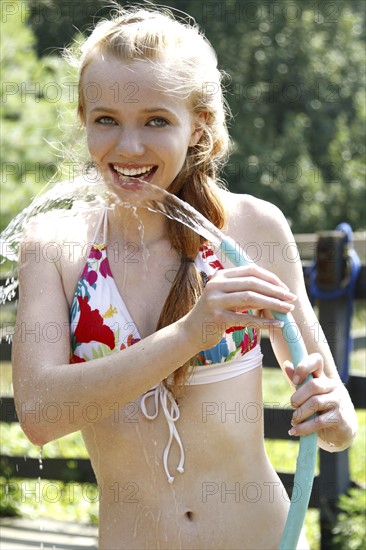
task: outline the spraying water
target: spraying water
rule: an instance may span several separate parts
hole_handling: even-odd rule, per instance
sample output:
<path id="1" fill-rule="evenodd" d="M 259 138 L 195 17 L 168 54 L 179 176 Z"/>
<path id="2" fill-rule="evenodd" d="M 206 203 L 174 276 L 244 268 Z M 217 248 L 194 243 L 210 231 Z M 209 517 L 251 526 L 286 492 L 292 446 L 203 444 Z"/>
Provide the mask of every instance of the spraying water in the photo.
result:
<path id="1" fill-rule="evenodd" d="M 81 208 L 95 209 L 101 206 L 108 196 L 108 189 L 99 182 L 89 181 L 83 178 L 79 178 L 74 182 L 63 182 L 56 185 L 47 192 L 36 197 L 29 206 L 17 215 L 0 235 L 0 255 L 3 259 L 7 259 L 11 261 L 17 261 L 18 256 L 19 244 L 29 225 L 34 222 L 38 216 L 53 215 L 62 215 L 76 207 Z"/>
<path id="2" fill-rule="evenodd" d="M 90 181 L 81 178 L 75 182 L 59 184 L 47 193 L 35 199 L 32 204 L 16 217 L 0 236 L 1 256 L 11 260 L 16 260 L 21 236 L 35 217 L 42 215 L 59 215 L 66 211 L 75 211 L 75 215 L 83 208 L 92 211 L 106 206 L 113 207 L 117 205 L 132 208 L 145 208 L 153 212 L 162 214 L 185 225 L 212 243 L 218 245 L 231 263 L 235 266 L 245 266 L 251 261 L 235 242 L 225 235 L 191 206 L 163 189 L 135 178 L 121 178 L 121 185 L 114 190 L 112 185 L 104 185 L 100 182 Z M 295 548 L 299 539 L 310 497 L 315 468 L 317 441 L 317 435 L 315 433 L 300 438 L 300 446 L 294 482 L 294 487 L 299 488 L 300 497 L 292 500 L 282 539 L 280 545 L 280 549 Z M 283 322 L 283 335 L 288 344 L 289 349 L 295 368 L 306 354 L 306 349 L 292 316 L 273 312 L 274 317 Z M 2 289 L 3 300 L 7 298 L 7 290 Z M 14 293 L 14 281 L 10 290 Z"/>

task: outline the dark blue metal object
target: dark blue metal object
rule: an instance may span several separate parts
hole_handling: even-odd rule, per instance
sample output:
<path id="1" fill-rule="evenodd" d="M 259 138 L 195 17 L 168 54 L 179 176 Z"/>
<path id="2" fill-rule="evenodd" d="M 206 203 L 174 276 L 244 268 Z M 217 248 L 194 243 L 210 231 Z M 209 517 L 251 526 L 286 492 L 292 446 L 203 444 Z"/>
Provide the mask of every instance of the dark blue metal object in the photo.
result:
<path id="1" fill-rule="evenodd" d="M 346 299 L 346 330 L 342 333 L 342 337 L 346 339 L 346 344 L 344 348 L 343 358 L 338 366 L 341 379 L 343 383 L 347 383 L 349 376 L 349 372 L 350 354 L 352 350 L 351 325 L 351 321 L 353 313 L 353 307 L 356 285 L 361 267 L 361 262 L 357 253 L 350 245 L 352 241 L 352 230 L 349 224 L 345 223 L 341 223 L 336 227 L 336 231 L 343 232 L 344 236 L 343 247 L 343 256 L 344 272 L 342 278 L 336 277 L 332 284 L 319 283 L 319 275 L 317 262 L 313 263 L 308 270 L 309 284 L 309 294 L 312 301 L 318 300 L 332 300 L 342 298 Z M 334 252 L 332 252 L 329 262 L 334 261 Z"/>

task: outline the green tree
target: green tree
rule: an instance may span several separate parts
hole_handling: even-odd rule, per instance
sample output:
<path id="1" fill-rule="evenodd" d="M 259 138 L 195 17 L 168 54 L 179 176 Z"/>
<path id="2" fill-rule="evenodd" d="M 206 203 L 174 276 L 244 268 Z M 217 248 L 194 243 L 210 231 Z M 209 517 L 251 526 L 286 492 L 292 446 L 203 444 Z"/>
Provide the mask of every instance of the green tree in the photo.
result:
<path id="1" fill-rule="evenodd" d="M 365 104 L 364 97 L 365 75 L 365 13 L 363 1 L 341 0 L 325 4 L 303 1 L 260 2 L 227 0 L 223 2 L 204 2 L 198 18 L 217 51 L 220 64 L 232 77 L 228 87 L 228 101 L 234 116 L 231 132 L 236 147 L 225 172 L 231 190 L 250 193 L 275 203 L 283 210 L 297 232 L 311 232 L 323 228 L 332 228 L 341 221 L 349 221 L 354 229 L 364 227 L 365 211 Z M 194 9 L 196 2 L 178 2 L 182 6 Z"/>
<path id="2" fill-rule="evenodd" d="M 19 5 L 19 9 L 9 14 L 3 27 L 1 42 L 1 70 L 3 81 L 1 103 L 1 130 L 2 138 L 1 179 L 2 184 L 1 207 L 2 212 L 1 225 L 2 230 L 16 214 L 30 203 L 31 199 L 41 191 L 49 181 L 57 175 L 57 166 L 61 157 L 64 140 L 63 136 L 68 135 L 68 128 L 71 123 L 71 109 L 75 93 L 69 71 L 59 56 L 48 56 L 39 60 L 35 52 L 35 38 L 31 29 L 25 25 L 24 12 L 20 7 L 25 2 L 13 2 Z"/>
<path id="3" fill-rule="evenodd" d="M 202 27 L 218 53 L 219 64 L 232 78 L 227 81 L 227 97 L 233 116 L 230 126 L 234 150 L 224 174 L 232 191 L 249 193 L 277 204 L 284 212 L 296 232 L 312 232 L 319 229 L 332 228 L 341 221 L 349 221 L 355 230 L 365 227 L 365 99 L 365 17 L 364 0 L 338 0 L 323 3 L 310 0 L 281 0 L 274 2 L 246 0 L 170 0 L 168 4 L 193 16 Z M 60 112 L 69 112 L 73 106 L 67 96 L 52 103 L 50 82 L 68 81 L 68 70 L 59 57 L 60 50 L 71 41 L 77 30 L 85 31 L 111 10 L 103 0 L 70 1 L 58 0 L 29 0 L 28 29 L 25 15 L 9 18 L 3 32 L 5 97 L 3 113 L 5 142 L 4 162 L 17 162 L 18 172 L 7 163 L 5 177 L 5 222 L 18 204 L 21 208 L 41 185 L 32 174 L 34 163 L 50 167 L 58 158 L 44 140 L 64 143 L 69 141 L 60 125 Z M 21 86 L 34 86 L 38 81 L 41 91 L 38 97 L 22 93 Z M 10 82 L 18 84 L 20 92 L 16 93 L 5 85 Z"/>

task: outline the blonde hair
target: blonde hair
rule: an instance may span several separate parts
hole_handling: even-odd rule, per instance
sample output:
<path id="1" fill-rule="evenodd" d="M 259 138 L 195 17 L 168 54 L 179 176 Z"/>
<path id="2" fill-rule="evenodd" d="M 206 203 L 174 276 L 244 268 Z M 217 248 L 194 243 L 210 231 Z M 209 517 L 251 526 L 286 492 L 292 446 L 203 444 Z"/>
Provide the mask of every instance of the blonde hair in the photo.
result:
<path id="1" fill-rule="evenodd" d="M 223 96 L 221 83 L 223 74 L 218 68 L 216 55 L 211 45 L 194 22 L 178 21 L 168 9 L 132 7 L 124 8 L 118 6 L 111 20 L 103 20 L 98 23 L 92 33 L 81 46 L 78 60 L 79 80 L 79 97 L 78 112 L 80 119 L 84 123 L 83 75 L 86 68 L 96 54 L 111 54 L 124 62 L 149 61 L 159 73 L 159 81 L 163 89 L 184 99 L 192 113 L 204 113 L 203 133 L 196 145 L 189 148 L 183 167 L 168 190 L 189 203 L 217 227 L 222 228 L 225 224 L 225 212 L 219 197 L 217 180 L 219 168 L 227 158 L 230 144 L 226 121 L 227 107 Z M 193 262 L 182 261 L 159 318 L 157 329 L 167 326 L 182 317 L 192 309 L 203 290 L 202 277 Z M 181 223 L 169 220 L 169 237 L 172 245 L 183 259 L 195 259 L 204 239 Z M 187 377 L 189 367 L 193 364 L 191 360 L 175 371 L 171 388 L 176 393 L 182 388 Z"/>

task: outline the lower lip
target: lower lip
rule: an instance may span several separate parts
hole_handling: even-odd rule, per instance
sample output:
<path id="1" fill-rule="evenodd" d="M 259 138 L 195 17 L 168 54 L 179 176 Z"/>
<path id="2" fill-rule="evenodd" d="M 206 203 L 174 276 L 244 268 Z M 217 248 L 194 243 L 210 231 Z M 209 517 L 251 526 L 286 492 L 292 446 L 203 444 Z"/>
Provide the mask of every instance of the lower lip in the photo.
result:
<path id="1" fill-rule="evenodd" d="M 113 175 L 113 183 L 117 186 L 124 189 L 134 190 L 138 190 L 142 188 L 145 183 L 150 183 L 158 167 L 152 169 L 151 171 L 145 174 L 140 177 L 131 177 L 123 175 L 119 173 L 111 166 L 111 170 Z"/>

